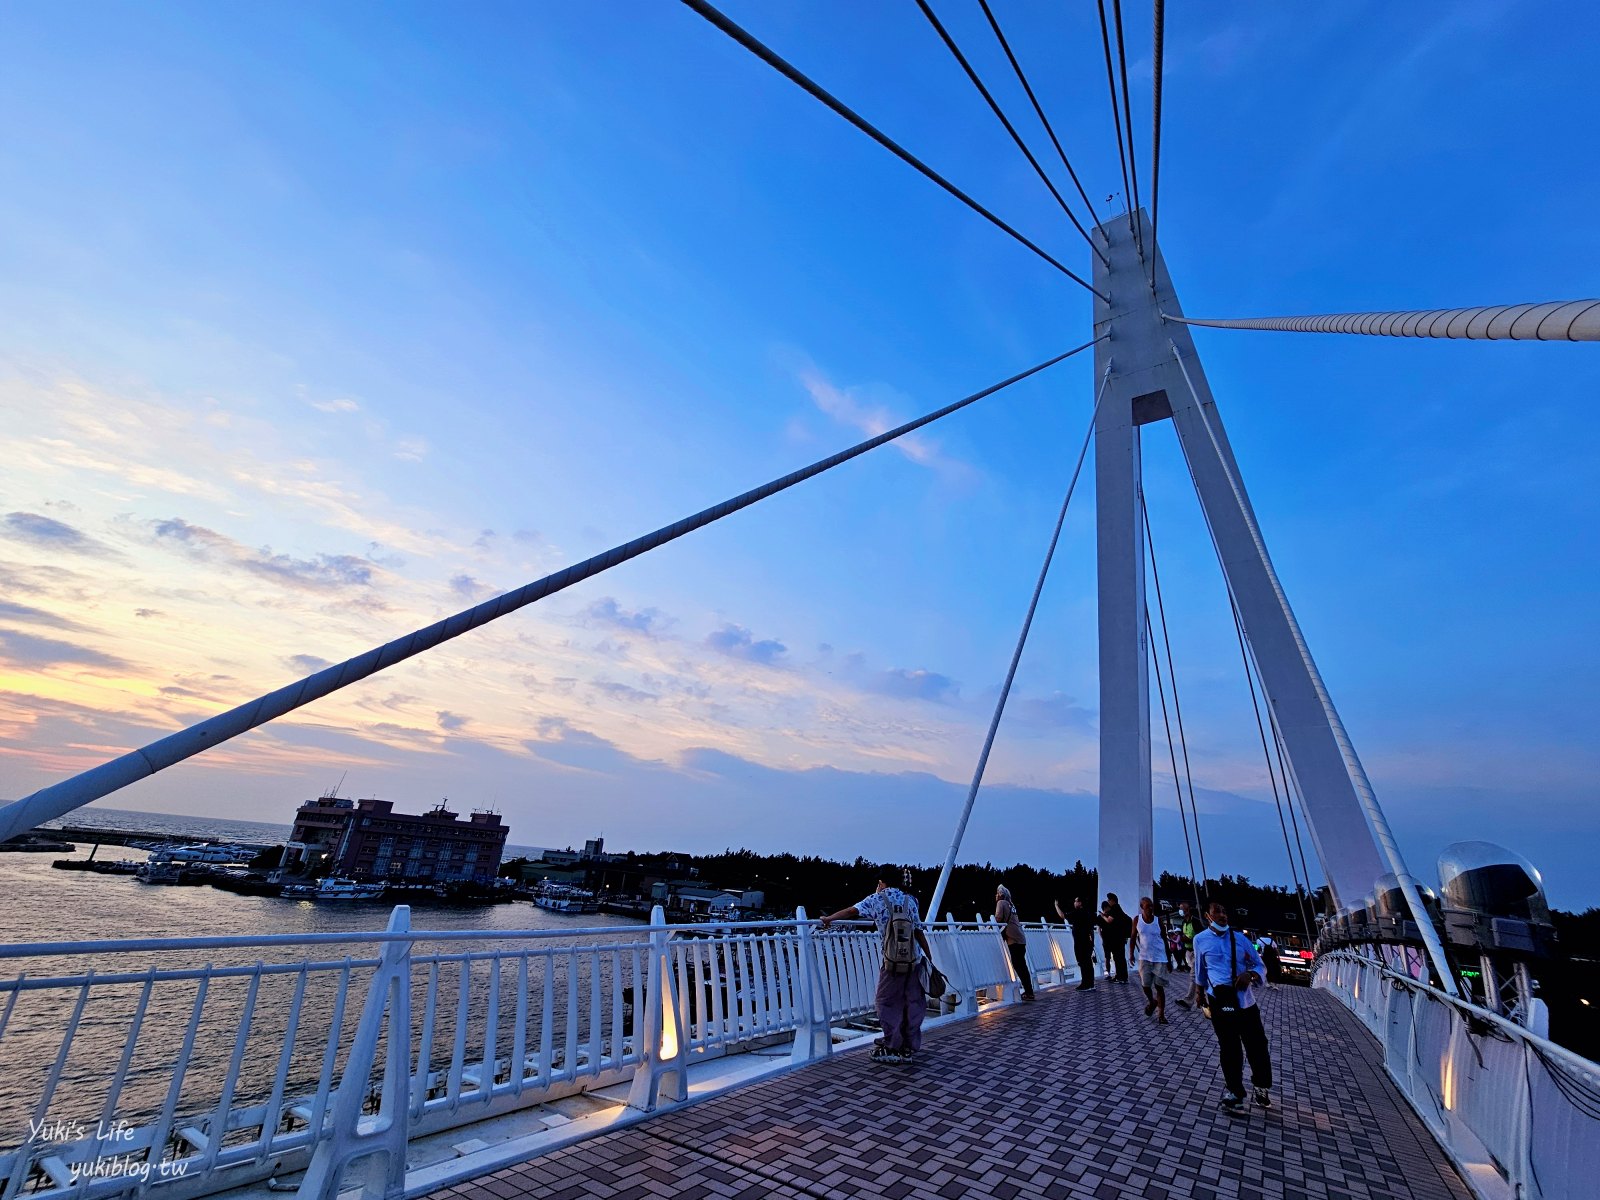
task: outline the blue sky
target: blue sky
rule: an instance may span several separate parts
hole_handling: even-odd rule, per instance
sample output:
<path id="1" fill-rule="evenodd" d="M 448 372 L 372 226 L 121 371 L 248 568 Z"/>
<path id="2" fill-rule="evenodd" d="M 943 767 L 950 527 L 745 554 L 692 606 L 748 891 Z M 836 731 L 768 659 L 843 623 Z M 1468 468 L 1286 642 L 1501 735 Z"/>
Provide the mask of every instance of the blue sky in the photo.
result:
<path id="1" fill-rule="evenodd" d="M 0 795 L 15 795 L 730 494 L 1086 340 L 1088 295 L 897 162 L 677 4 L 285 6 L 8 7 L 0 45 L 0 451 Z M 1091 403 L 1087 357 L 694 537 L 109 800 L 113 805 L 276 819 L 348 770 L 348 789 L 401 803 L 499 804 L 520 842 L 789 849 L 932 860 L 942 852 Z M 1590 905 L 1597 810 L 1596 429 L 1583 415 L 1600 371 L 1592 346 L 1449 343 L 1200 331 L 1196 336 L 1276 561 L 1329 685 L 1419 876 L 1455 837 L 1502 840 L 1542 865 L 1557 904 Z M 1161 205 L 1162 245 L 1187 312 L 1226 316 L 1541 300 L 1596 294 L 1600 179 L 1576 129 L 1597 104 L 1590 55 L 1600 16 L 1572 5 L 1559 22 L 1508 3 L 1303 8 L 1257 3 L 1170 14 Z M 730 3 L 729 14 L 1084 274 L 1089 253 L 911 4 Z M 1058 863 L 1093 857 L 1096 704 L 1091 488 L 1075 507 L 967 845 L 973 857 Z M 1149 438 L 1148 480 L 1212 869 L 1287 876 L 1216 567 L 1167 429 Z M 1093 7 L 1007 2 L 996 7 L 1103 216 L 1120 188 Z M 1047 150 L 974 4 L 944 0 L 938 10 L 1042 156 Z M 1129 9 L 1135 120 L 1148 195 L 1149 14 Z M 1181 868 L 1182 843 L 1158 749 L 1158 862 Z"/>

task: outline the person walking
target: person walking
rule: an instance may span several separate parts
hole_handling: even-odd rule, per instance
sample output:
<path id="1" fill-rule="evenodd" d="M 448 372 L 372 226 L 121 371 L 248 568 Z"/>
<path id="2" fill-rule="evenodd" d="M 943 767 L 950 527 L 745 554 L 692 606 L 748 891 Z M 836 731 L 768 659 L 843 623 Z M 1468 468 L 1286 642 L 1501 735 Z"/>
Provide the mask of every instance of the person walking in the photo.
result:
<path id="1" fill-rule="evenodd" d="M 1173 965 L 1175 969 L 1188 970 L 1194 936 L 1204 928 L 1204 922 L 1189 901 L 1185 900 L 1180 903 L 1174 931 L 1177 935 L 1177 954 Z"/>
<path id="2" fill-rule="evenodd" d="M 821 918 L 820 925 L 826 930 L 834 921 L 864 919 L 875 922 L 881 946 L 880 970 L 875 997 L 876 1012 L 883 1030 L 882 1042 L 871 1052 L 874 1063 L 909 1064 L 921 1046 L 921 1028 L 925 1015 L 931 950 L 921 923 L 917 900 L 890 880 L 896 880 L 909 887 L 909 873 L 887 864 L 879 872 L 875 892 L 854 905 Z"/>
<path id="3" fill-rule="evenodd" d="M 1228 911 L 1215 901 L 1208 908 L 1208 927 L 1194 938 L 1194 1000 L 1208 1004 L 1226 1088 L 1220 1104 L 1231 1112 L 1244 1108 L 1243 1059 L 1248 1056 L 1256 1105 L 1271 1108 L 1272 1067 L 1269 1047 L 1254 992 L 1264 979 L 1265 966 L 1248 939 L 1229 927 Z"/>
<path id="4" fill-rule="evenodd" d="M 1021 983 L 1024 1001 L 1031 1002 L 1035 1000 L 1032 974 L 1027 962 L 1026 937 L 1019 920 L 1008 888 L 1004 884 L 997 886 L 995 920 L 1002 928 L 1002 939 L 1007 949 L 1012 966 Z"/>
<path id="5" fill-rule="evenodd" d="M 1139 969 L 1142 988 L 1147 998 L 1145 1016 L 1156 1014 L 1158 1024 L 1168 1024 L 1165 1012 L 1167 982 L 1169 971 L 1166 931 L 1151 897 L 1140 897 L 1138 916 L 1133 920 L 1134 940 L 1137 946 Z"/>
<path id="6" fill-rule="evenodd" d="M 1266 987 L 1275 988 L 1281 977 L 1281 951 L 1276 941 L 1269 932 L 1263 932 L 1257 940 L 1255 944 L 1266 970 Z"/>
<path id="7" fill-rule="evenodd" d="M 1107 949 L 1109 971 L 1111 961 L 1115 963 L 1115 982 L 1128 983 L 1127 944 L 1132 932 L 1132 920 L 1121 907 L 1116 893 L 1107 893 L 1102 913 L 1102 939 Z"/>
<path id="8" fill-rule="evenodd" d="M 1080 973 L 1080 982 L 1075 990 L 1093 990 L 1096 966 L 1095 961 L 1093 936 L 1098 921 L 1094 911 L 1086 906 L 1081 896 L 1074 898 L 1072 908 L 1064 911 L 1059 901 L 1055 902 L 1056 912 L 1072 931 L 1074 956 Z"/>

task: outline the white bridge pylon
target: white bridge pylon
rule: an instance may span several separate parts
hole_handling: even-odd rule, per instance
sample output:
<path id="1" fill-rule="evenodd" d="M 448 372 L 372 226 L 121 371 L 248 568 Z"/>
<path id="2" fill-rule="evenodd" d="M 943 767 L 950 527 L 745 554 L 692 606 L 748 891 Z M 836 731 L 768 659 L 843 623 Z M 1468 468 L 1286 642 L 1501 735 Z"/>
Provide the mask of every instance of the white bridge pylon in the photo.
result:
<path id="1" fill-rule="evenodd" d="M 1173 319 L 1183 314 L 1142 210 L 1144 252 L 1154 258 L 1153 281 L 1126 214 L 1109 220 L 1094 231 L 1110 265 L 1095 261 L 1095 287 L 1109 299 L 1094 301 L 1096 377 L 1108 380 L 1095 423 L 1096 456 L 1100 706 L 1099 872 L 1101 892 L 1116 892 L 1124 905 L 1151 892 L 1153 880 L 1152 795 L 1144 553 L 1141 508 L 1141 431 L 1147 424 L 1172 420 L 1303 801 L 1315 849 L 1339 906 L 1359 905 L 1385 872 L 1398 876 L 1446 987 L 1452 979 L 1421 902 L 1276 577 L 1188 328 Z"/>

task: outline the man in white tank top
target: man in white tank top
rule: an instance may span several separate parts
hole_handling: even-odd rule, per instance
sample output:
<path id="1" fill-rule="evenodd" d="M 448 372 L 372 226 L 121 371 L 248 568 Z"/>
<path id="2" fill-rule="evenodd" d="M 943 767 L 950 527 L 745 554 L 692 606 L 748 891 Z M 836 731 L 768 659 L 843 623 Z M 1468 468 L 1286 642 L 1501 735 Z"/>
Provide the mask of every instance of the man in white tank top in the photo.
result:
<path id="1" fill-rule="evenodd" d="M 1134 937 L 1137 945 L 1141 984 L 1147 999 L 1145 1015 L 1157 1014 L 1158 1024 L 1168 1024 L 1165 1012 L 1166 986 L 1169 969 L 1165 932 L 1150 896 L 1139 899 L 1139 911 L 1133 922 Z"/>

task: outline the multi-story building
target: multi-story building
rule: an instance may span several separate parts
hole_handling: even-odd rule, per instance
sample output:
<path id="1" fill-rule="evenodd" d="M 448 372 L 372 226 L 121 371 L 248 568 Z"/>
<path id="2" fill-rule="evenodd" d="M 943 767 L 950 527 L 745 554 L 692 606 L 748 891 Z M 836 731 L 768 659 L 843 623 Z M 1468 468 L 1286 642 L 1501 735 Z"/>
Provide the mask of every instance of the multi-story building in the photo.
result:
<path id="1" fill-rule="evenodd" d="M 496 879 L 508 830 L 497 813 L 473 812 L 465 822 L 443 802 L 422 816 L 393 812 L 393 802 L 369 798 L 357 800 L 325 795 L 299 808 L 285 855 L 285 866 L 304 864 L 311 874 L 346 877 L 361 880 L 388 880 L 423 883 L 474 882 L 487 885 Z"/>

